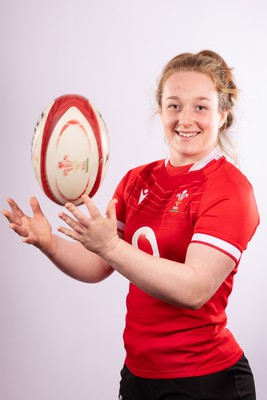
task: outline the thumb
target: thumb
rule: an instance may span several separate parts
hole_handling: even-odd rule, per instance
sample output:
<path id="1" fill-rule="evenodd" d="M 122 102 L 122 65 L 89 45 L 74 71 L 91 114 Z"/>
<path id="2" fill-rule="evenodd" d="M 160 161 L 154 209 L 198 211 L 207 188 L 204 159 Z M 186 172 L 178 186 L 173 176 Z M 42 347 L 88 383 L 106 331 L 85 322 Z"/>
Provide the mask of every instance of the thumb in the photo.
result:
<path id="1" fill-rule="evenodd" d="M 118 201 L 117 199 L 112 199 L 108 204 L 106 214 L 107 218 L 112 220 L 116 220 L 116 205 Z"/>

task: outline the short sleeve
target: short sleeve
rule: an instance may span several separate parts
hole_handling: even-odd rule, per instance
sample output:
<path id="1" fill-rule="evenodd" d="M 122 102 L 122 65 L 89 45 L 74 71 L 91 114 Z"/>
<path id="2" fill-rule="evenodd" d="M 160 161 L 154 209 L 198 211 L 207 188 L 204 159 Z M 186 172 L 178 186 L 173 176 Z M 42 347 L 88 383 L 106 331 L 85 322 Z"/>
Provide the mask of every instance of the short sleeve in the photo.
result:
<path id="1" fill-rule="evenodd" d="M 259 215 L 253 189 L 250 183 L 238 169 L 230 170 L 231 174 L 226 174 L 216 179 L 208 179 L 207 184 L 200 203 L 197 218 L 194 229 L 194 233 L 192 238 L 192 242 L 204 243 L 218 249 L 232 257 L 238 263 L 243 252 L 254 234 L 259 222 Z"/>

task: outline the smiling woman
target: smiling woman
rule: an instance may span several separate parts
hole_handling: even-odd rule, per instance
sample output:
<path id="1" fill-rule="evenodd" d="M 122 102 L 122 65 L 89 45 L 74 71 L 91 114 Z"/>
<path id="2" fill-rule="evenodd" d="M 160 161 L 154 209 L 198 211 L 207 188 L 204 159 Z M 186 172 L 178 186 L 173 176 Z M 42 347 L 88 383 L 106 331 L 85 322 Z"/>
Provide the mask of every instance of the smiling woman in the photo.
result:
<path id="1" fill-rule="evenodd" d="M 126 322 L 123 338 L 126 352 L 125 364 L 121 372 L 120 400 L 198 399 L 213 400 L 256 400 L 253 376 L 243 350 L 226 327 L 227 319 L 225 311 L 242 254 L 260 222 L 252 186 L 247 179 L 222 153 L 221 137 L 226 135 L 233 120 L 232 110 L 237 92 L 230 69 L 216 53 L 205 51 L 194 55 L 186 53 L 176 57 L 164 69 L 157 93 L 158 106 L 169 148 L 169 157 L 130 170 L 120 181 L 104 217 L 89 196 L 81 196 L 87 214 L 73 204 L 66 203 L 67 212 L 60 212 L 59 216 L 66 225 L 59 227 L 59 231 L 75 241 L 66 240 L 54 234 L 36 199 L 31 199 L 32 217 L 26 216 L 13 200 L 7 200 L 12 211 L 3 211 L 13 230 L 22 237 L 24 242 L 36 246 L 63 272 L 76 279 L 93 284 L 107 278 L 115 270 L 129 281 Z"/>

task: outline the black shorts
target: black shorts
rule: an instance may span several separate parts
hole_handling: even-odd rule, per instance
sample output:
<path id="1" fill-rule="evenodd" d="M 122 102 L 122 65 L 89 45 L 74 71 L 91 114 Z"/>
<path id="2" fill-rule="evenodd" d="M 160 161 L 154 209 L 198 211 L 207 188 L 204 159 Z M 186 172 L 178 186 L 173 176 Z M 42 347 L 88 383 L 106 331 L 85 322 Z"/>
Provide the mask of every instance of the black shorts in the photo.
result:
<path id="1" fill-rule="evenodd" d="M 165 379 L 150 379 L 137 377 L 130 372 L 126 366 L 122 368 L 121 375 L 120 390 L 118 399 L 121 400 L 256 400 L 254 380 L 248 361 L 244 355 L 235 365 L 220 372 L 202 376 L 185 378 Z"/>

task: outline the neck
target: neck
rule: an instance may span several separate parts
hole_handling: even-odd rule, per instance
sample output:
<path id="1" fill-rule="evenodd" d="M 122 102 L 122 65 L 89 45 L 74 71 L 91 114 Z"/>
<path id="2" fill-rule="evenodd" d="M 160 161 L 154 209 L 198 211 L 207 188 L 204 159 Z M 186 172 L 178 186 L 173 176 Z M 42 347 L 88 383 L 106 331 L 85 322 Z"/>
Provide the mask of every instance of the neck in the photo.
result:
<path id="1" fill-rule="evenodd" d="M 197 170 L 204 167 L 206 165 L 211 161 L 214 159 L 218 159 L 222 156 L 222 152 L 216 147 L 202 158 L 198 160 L 193 160 L 189 158 L 187 159 L 179 160 L 181 161 L 175 160 L 174 163 L 170 156 L 166 160 L 166 166 L 168 162 L 174 167 L 181 167 L 192 164 L 191 165 L 193 166 L 190 168 L 190 171 Z"/>

